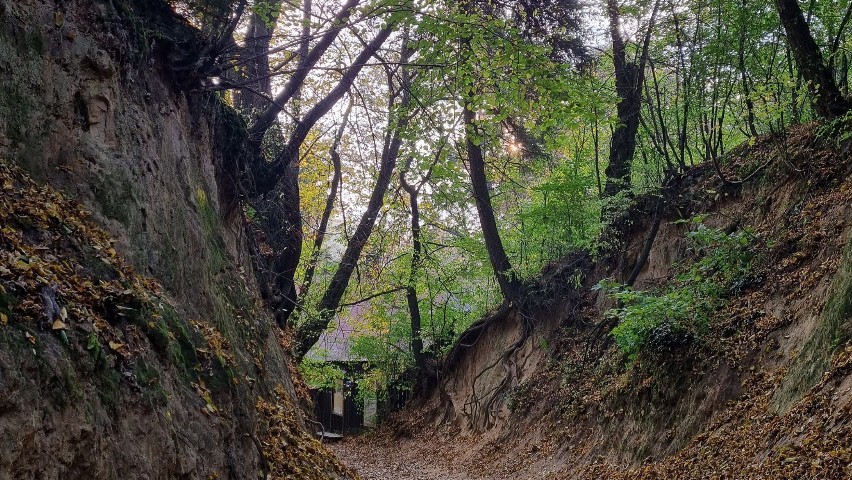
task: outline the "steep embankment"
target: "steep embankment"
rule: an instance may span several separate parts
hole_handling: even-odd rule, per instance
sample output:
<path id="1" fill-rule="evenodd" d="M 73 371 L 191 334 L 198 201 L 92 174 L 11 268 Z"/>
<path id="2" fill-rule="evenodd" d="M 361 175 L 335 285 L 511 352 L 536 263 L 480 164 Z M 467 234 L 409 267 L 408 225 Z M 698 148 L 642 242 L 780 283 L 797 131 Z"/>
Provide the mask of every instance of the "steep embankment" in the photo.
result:
<path id="1" fill-rule="evenodd" d="M 474 346 L 460 353 L 442 374 L 440 384 L 426 403 L 406 412 L 407 421 L 398 420 L 373 443 L 398 453 L 398 462 L 407 455 L 430 458 L 446 471 L 467 473 L 472 478 L 845 478 L 852 476 L 852 238 L 852 166 L 849 143 L 840 146 L 829 131 L 815 126 L 793 127 L 784 137 L 764 138 L 731 154 L 724 174 L 730 179 L 758 171 L 745 185 L 724 184 L 709 165 L 693 169 L 668 188 L 659 231 L 636 283 L 636 288 L 663 291 L 673 285 L 700 281 L 700 276 L 715 274 L 695 259 L 700 253 L 686 234 L 694 226 L 677 220 L 703 214 L 706 231 L 723 238 L 747 238 L 750 266 L 717 293 L 706 329 L 686 334 L 659 328 L 634 359 L 626 357 L 607 333 L 614 324 L 602 314 L 615 303 L 593 287 L 603 278 L 627 279 L 645 245 L 655 217 L 655 200 L 641 201 L 635 212 L 626 254 L 603 258 L 589 268 L 580 256 L 554 268 L 541 284 L 543 291 L 558 292 L 544 309 L 525 317 L 513 314 L 479 334 Z M 675 315 L 682 306 L 667 304 L 671 310 L 633 310 L 634 315 Z M 515 343 L 531 325 L 533 332 L 519 349 Z M 697 277 L 683 281 L 684 270 Z"/>
<path id="2" fill-rule="evenodd" d="M 326 456 L 320 445 L 303 432 L 287 355 L 258 300 L 228 166 L 242 147 L 244 127 L 214 94 L 182 92 L 170 61 L 192 47 L 195 33 L 158 1 L 0 1 L 0 137 L 0 423 L 0 478 L 253 478 L 270 472 L 274 478 L 333 478 L 349 474 Z"/>

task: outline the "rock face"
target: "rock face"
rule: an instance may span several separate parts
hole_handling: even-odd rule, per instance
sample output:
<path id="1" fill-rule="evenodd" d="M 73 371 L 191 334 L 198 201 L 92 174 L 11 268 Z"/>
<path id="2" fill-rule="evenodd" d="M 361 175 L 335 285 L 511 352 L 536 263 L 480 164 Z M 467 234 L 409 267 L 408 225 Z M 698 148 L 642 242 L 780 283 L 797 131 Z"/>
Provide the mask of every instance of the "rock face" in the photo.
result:
<path id="1" fill-rule="evenodd" d="M 271 400 L 298 417 L 297 401 L 285 353 L 257 299 L 241 218 L 225 165 L 236 155 L 244 139 L 242 122 L 212 93 L 187 93 L 176 87 L 164 60 L 175 47 L 175 35 L 191 28 L 166 14 L 162 3 L 155 19 L 148 8 L 160 2 L 101 1 L 0 0 L 0 158 L 24 168 L 32 177 L 82 203 L 115 240 L 114 249 L 138 272 L 162 284 L 158 310 L 142 312 L 137 326 L 106 318 L 117 334 L 130 336 L 137 329 L 152 331 L 132 345 L 131 359 L 107 359 L 106 366 L 84 359 L 87 347 L 73 349 L 81 332 L 69 329 L 70 348 L 51 335 L 37 333 L 39 350 L 20 341 L 36 321 L 21 317 L 0 329 L 0 478 L 254 478 L 270 468 L 262 452 L 263 426 L 272 424 L 256 412 L 259 399 Z M 149 402 L 137 368 L 142 363 L 154 374 L 158 402 Z M 305 464 L 305 477 L 330 478 L 320 467 Z M 163 33 L 154 22 L 166 23 L 174 30 Z M 49 393 L 59 384 L 62 402 Z M 159 324 L 165 329 L 159 337 L 151 333 Z"/>

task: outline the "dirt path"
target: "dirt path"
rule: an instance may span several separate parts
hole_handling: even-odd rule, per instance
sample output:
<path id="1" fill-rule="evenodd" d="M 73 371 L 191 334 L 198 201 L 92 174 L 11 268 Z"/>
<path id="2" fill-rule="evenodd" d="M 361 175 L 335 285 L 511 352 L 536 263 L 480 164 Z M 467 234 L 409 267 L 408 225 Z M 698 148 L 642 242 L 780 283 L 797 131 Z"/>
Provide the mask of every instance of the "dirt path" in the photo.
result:
<path id="1" fill-rule="evenodd" d="M 472 477 L 463 472 L 461 468 L 453 465 L 452 459 L 439 460 L 419 451 L 410 442 L 406 442 L 394 445 L 388 445 L 366 442 L 360 439 L 352 438 L 341 442 L 331 443 L 327 445 L 338 457 L 345 464 L 358 472 L 364 480 L 486 480 L 487 477 Z"/>

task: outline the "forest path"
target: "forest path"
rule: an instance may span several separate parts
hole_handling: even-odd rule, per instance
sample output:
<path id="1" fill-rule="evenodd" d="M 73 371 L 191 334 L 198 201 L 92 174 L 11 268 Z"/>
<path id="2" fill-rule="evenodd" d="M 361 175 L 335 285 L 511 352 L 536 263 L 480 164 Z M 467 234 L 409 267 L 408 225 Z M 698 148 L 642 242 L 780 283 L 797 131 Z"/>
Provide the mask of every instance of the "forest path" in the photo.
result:
<path id="1" fill-rule="evenodd" d="M 373 442 L 363 437 L 351 437 L 342 441 L 330 443 L 326 445 L 343 463 L 357 472 L 363 480 L 485 480 L 490 477 L 472 477 L 453 464 L 452 458 L 447 457 L 441 458 L 433 452 L 420 451 L 429 446 L 420 444 L 416 446 L 410 441 L 395 443 Z"/>

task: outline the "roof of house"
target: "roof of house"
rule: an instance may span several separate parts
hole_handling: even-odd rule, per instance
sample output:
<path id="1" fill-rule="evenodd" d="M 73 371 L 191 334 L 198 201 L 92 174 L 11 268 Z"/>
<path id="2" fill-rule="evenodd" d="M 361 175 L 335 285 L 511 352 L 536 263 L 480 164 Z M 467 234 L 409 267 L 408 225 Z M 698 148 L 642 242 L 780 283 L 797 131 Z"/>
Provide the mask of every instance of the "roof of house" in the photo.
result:
<path id="1" fill-rule="evenodd" d="M 365 306 L 361 305 L 355 305 L 346 312 L 337 315 L 332 322 L 333 327 L 324 331 L 317 342 L 306 355 L 308 359 L 331 362 L 364 362 L 366 358 L 354 356 L 351 352 L 353 340 L 356 333 L 360 333 L 362 329 L 356 328 L 358 321 L 363 315 Z"/>

